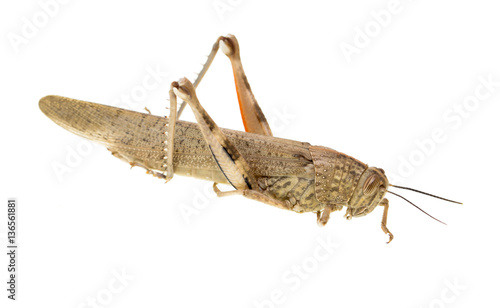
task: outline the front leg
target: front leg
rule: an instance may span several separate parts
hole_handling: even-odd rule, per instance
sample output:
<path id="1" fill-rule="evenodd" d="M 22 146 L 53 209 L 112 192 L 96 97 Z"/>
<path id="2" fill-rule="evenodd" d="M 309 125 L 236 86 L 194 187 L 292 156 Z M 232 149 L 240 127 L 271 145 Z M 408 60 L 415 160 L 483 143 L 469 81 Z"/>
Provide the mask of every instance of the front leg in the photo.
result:
<path id="1" fill-rule="evenodd" d="M 390 243 L 391 242 L 393 238 L 393 234 L 389 231 L 386 225 L 387 224 L 387 220 L 389 204 L 388 200 L 385 197 L 380 203 L 379 205 L 384 207 L 383 218 L 382 217 L 381 227 L 384 232 L 384 233 L 389 235 L 389 241 L 386 243 Z"/>

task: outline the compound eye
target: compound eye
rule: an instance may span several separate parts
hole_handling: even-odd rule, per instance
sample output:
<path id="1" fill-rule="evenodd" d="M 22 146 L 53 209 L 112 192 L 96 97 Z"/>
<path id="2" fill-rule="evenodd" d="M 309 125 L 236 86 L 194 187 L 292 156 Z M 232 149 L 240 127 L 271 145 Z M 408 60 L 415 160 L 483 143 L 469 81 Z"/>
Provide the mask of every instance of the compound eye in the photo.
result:
<path id="1" fill-rule="evenodd" d="M 363 188 L 363 193 L 368 196 L 373 194 L 379 186 L 380 183 L 379 178 L 377 175 L 374 174 L 370 176 L 369 177 L 365 182 Z"/>

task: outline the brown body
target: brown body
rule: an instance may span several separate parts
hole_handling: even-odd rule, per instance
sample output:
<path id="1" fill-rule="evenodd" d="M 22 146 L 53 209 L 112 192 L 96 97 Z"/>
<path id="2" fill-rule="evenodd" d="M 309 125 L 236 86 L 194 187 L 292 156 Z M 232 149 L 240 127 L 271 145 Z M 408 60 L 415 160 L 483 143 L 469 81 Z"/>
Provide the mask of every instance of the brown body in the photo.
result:
<path id="1" fill-rule="evenodd" d="M 312 146 L 308 143 L 226 129 L 221 129 L 224 133 L 246 159 L 258 183 L 257 190 L 275 199 L 283 201 L 295 212 L 319 212 L 328 204 L 334 204 L 338 206 L 347 206 L 362 175 L 369 166 L 349 156 L 327 148 Z M 133 165 L 141 166 L 149 170 L 163 171 L 165 141 L 164 128 L 170 119 L 147 114 L 56 96 L 48 96 L 40 100 L 40 109 L 57 124 L 78 135 L 106 146 L 115 156 Z M 175 174 L 194 177 L 219 183 L 229 184 L 213 156 L 197 124 L 178 120 L 175 129 L 173 162 Z"/>
<path id="2" fill-rule="evenodd" d="M 382 169 L 371 167 L 349 156 L 331 149 L 300 142 L 274 137 L 268 122 L 252 92 L 241 62 L 239 43 L 232 34 L 217 39 L 199 75 L 193 83 L 184 78 L 172 83 L 169 91 L 170 103 L 169 118 L 160 117 L 57 96 L 48 96 L 40 99 L 40 108 L 50 118 L 59 125 L 76 134 L 104 145 L 117 157 L 132 165 L 145 168 L 147 172 L 168 182 L 176 174 L 200 178 L 214 182 L 214 192 L 220 197 L 238 195 L 294 212 L 315 212 L 319 226 L 328 223 L 330 213 L 346 207 L 345 218 L 365 216 L 379 206 L 384 208 L 381 227 L 391 241 L 393 236 L 386 226 L 389 203 L 384 197 L 390 184 Z M 231 62 L 242 119 L 246 132 L 219 128 L 197 99 L 196 88 L 207 71 L 219 48 Z M 178 121 L 186 103 L 191 107 L 197 123 Z M 216 183 L 232 184 L 234 190 L 220 192 Z M 182 99 L 181 107 L 177 110 L 177 98 Z"/>

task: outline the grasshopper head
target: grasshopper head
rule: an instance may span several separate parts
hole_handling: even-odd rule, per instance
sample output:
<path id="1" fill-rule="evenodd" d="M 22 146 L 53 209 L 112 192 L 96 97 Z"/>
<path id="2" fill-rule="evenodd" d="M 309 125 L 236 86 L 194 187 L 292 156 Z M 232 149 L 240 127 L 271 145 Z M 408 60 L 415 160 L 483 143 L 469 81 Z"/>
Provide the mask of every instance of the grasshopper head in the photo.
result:
<path id="1" fill-rule="evenodd" d="M 375 167 L 368 167 L 361 176 L 355 189 L 348 203 L 348 208 L 346 214 L 346 218 L 358 217 L 366 215 L 373 211 L 376 206 L 382 201 L 389 185 L 388 180 L 383 170 Z"/>

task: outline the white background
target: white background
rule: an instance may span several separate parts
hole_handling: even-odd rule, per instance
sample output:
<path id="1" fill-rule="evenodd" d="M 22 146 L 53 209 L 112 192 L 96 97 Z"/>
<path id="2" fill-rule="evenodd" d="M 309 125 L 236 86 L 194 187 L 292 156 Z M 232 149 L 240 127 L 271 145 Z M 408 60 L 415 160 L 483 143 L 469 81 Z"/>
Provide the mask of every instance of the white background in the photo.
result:
<path id="1" fill-rule="evenodd" d="M 3 248 L 6 244 L 6 199 L 15 196 L 19 204 L 18 302 L 6 300 L 6 254 L 0 256 L 1 307 L 28 307 L 92 307 L 88 301 L 94 297 L 99 307 L 409 307 L 498 307 L 499 263 L 498 139 L 499 87 L 493 87 L 490 95 L 452 123 L 443 117 L 458 115 L 452 110 L 472 101 L 481 78 L 500 80 L 499 6 L 492 1 L 459 1 L 401 0 L 383 26 L 375 21 L 381 10 L 387 11 L 391 1 L 109 1 L 68 1 L 44 21 L 43 1 L 3 2 L 0 8 L 1 34 L 1 191 L 2 212 L 0 222 Z M 166 73 L 154 89 L 146 91 L 126 108 L 142 111 L 146 105 L 154 114 L 165 115 L 169 83 L 185 75 L 192 80 L 217 36 L 232 33 L 239 39 L 243 63 L 253 91 L 278 136 L 330 147 L 387 170 L 391 181 L 465 202 L 460 206 L 406 191 L 398 191 L 449 225 L 436 223 L 399 198 L 390 195 L 388 226 L 396 237 L 390 245 L 380 227 L 382 207 L 363 218 L 346 221 L 338 211 L 325 228 L 318 228 L 313 214 L 296 214 L 238 197 L 216 199 L 208 182 L 176 176 L 168 185 L 116 159 L 102 146 L 89 147 L 83 140 L 56 125 L 38 110 L 38 100 L 49 93 L 116 106 L 124 96 L 139 91 L 149 67 Z M 198 91 L 198 98 L 221 127 L 242 129 L 229 61 L 219 54 Z M 37 32 L 18 45 L 11 42 L 34 17 L 39 18 Z M 416 143 L 430 138 L 437 128 L 446 136 L 424 155 Z M 340 46 L 345 44 L 358 48 L 348 61 Z M 73 151 L 80 151 L 80 158 L 69 167 L 66 161 Z M 58 177 L 53 167 L 63 165 L 71 170 Z M 116 273 L 124 271 L 128 278 L 123 284 L 115 279 Z M 402 170 L 402 162 L 411 160 L 413 170 Z M 320 242 L 334 242 L 334 247 L 326 251 Z M 214 5 L 230 7 L 219 14 Z M 363 44 L 360 32 L 367 33 L 371 34 Z M 181 209 L 192 209 L 191 215 L 183 216 Z M 193 120 L 190 110 L 182 118 Z M 297 267 L 304 274 L 293 274 Z"/>

